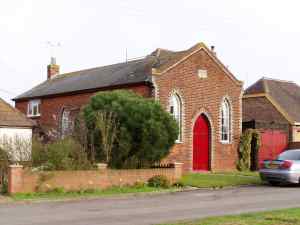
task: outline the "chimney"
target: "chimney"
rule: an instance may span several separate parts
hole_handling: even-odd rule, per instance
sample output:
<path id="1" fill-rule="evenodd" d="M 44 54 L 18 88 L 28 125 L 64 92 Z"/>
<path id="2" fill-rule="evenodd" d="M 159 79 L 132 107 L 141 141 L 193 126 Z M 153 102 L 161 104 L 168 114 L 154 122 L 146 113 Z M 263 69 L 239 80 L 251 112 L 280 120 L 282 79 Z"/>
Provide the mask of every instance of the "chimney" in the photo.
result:
<path id="1" fill-rule="evenodd" d="M 49 65 L 47 67 L 47 79 L 51 79 L 55 76 L 59 74 L 59 72 L 60 66 L 56 64 L 56 59 L 53 57 L 51 57 L 51 61 Z"/>
<path id="2" fill-rule="evenodd" d="M 215 55 L 216 55 L 215 46 L 212 45 L 210 51 L 211 49 L 211 52 Z"/>

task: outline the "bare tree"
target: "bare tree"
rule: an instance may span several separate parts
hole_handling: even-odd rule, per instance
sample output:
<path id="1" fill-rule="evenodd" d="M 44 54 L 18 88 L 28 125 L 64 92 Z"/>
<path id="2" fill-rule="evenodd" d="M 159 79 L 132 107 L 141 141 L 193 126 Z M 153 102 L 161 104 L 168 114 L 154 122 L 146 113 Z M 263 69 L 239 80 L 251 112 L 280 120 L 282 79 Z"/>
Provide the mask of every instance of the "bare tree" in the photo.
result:
<path id="1" fill-rule="evenodd" d="M 8 157 L 11 162 L 16 163 L 30 161 L 31 159 L 31 152 L 32 144 L 31 139 L 19 136 L 20 135 L 16 135 L 13 137 L 11 137 L 4 135 L 0 137 L 0 144 L 2 149 L 6 152 Z"/>
<path id="2" fill-rule="evenodd" d="M 117 138 L 117 130 L 118 124 L 117 119 L 115 113 L 114 113 L 110 111 L 97 111 L 96 114 L 96 128 L 99 130 L 100 134 L 102 147 L 106 157 L 106 163 L 108 163 L 109 162 L 111 158 L 111 154 L 113 146 Z"/>

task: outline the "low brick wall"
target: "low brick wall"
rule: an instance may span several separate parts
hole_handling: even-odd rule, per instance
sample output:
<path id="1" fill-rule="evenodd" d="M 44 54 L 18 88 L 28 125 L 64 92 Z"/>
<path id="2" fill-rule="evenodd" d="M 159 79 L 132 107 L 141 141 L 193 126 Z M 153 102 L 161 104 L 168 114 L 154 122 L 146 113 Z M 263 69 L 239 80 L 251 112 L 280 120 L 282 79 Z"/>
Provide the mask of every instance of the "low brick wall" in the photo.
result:
<path id="1" fill-rule="evenodd" d="M 98 189 L 103 189 L 114 186 L 134 185 L 137 182 L 145 182 L 150 178 L 156 175 L 164 175 L 173 183 L 177 181 L 181 177 L 183 172 L 181 163 L 175 163 L 173 168 L 138 169 L 118 170 L 104 169 L 84 171 L 34 171 L 30 169 L 25 169 L 19 165 L 12 165 L 9 167 L 8 180 L 8 190 L 9 194 L 20 193 L 26 193 L 38 191 L 45 191 L 57 188 L 62 187 L 66 190 Z"/>

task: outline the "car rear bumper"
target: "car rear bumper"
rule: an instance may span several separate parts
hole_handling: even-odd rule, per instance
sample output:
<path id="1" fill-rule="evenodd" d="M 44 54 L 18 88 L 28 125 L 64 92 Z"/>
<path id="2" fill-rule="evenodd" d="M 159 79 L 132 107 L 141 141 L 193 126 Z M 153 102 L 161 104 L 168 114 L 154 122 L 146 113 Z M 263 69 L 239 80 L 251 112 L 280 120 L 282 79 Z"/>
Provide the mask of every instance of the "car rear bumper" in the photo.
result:
<path id="1" fill-rule="evenodd" d="M 271 182 L 288 183 L 299 183 L 299 181 L 300 173 L 298 172 L 289 171 L 277 170 L 270 170 L 264 169 L 266 170 L 260 170 L 260 176 L 263 181 Z"/>

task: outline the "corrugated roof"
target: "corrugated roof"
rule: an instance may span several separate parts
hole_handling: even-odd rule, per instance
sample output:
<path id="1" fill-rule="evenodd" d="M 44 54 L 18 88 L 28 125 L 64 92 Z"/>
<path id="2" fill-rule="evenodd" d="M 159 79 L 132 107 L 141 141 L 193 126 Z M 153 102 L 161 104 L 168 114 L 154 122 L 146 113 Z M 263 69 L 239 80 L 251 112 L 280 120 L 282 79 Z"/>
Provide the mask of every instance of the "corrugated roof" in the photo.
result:
<path id="1" fill-rule="evenodd" d="M 34 126 L 34 122 L 26 117 L 26 116 L 19 111 L 18 110 L 7 103 L 2 99 L 0 97 L 0 127 L 4 127 L 2 126 L 9 127 L 32 127 Z"/>
<path id="2" fill-rule="evenodd" d="M 245 95 L 254 94 L 260 94 L 262 93 L 269 94 L 283 110 L 285 110 L 288 115 L 296 122 L 300 122 L 300 86 L 293 82 L 273 79 L 267 78 L 262 78 L 254 84 L 247 88 L 244 93 Z"/>

